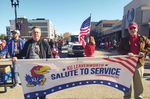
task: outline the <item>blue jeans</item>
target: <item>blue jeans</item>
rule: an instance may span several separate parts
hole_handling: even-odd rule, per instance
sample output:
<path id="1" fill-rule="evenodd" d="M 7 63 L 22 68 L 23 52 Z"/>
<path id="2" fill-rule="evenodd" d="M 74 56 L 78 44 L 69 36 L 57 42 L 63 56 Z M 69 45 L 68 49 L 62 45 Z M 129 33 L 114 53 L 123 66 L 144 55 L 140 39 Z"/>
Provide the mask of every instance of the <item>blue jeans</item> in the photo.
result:
<path id="1" fill-rule="evenodd" d="M 12 73 L 12 75 L 14 83 L 15 84 L 19 83 L 18 82 L 18 75 L 19 75 L 17 71 L 16 73 L 16 62 L 11 63 L 13 64 Z"/>

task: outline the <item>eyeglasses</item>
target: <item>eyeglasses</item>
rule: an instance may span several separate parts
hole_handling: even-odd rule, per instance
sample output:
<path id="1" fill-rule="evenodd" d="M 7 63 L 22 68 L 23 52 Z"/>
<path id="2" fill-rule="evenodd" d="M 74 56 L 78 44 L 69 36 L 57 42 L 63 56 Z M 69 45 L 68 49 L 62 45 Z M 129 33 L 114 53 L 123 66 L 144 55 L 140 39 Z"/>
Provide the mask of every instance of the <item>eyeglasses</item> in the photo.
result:
<path id="1" fill-rule="evenodd" d="M 131 29 L 136 29 L 136 27 L 131 27 L 128 29 L 133 30 Z"/>

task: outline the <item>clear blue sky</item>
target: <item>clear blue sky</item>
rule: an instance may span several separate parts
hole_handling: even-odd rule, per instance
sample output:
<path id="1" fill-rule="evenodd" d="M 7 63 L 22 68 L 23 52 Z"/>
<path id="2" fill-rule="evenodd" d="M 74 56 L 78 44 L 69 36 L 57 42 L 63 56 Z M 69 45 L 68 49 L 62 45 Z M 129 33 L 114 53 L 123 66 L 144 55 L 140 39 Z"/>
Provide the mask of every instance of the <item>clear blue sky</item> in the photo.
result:
<path id="1" fill-rule="evenodd" d="M 18 0 L 20 1 L 20 5 L 18 9 L 17 7 L 17 11 L 18 17 L 20 17 L 24 16 L 28 18 L 29 19 L 41 18 L 45 18 L 51 20 L 54 25 L 56 26 L 58 32 L 63 34 L 65 32 L 72 32 L 74 35 L 74 32 L 78 32 L 82 23 L 90 14 L 91 12 L 91 21 L 93 21 L 98 22 L 99 20 L 108 19 L 122 19 L 123 13 L 123 7 L 133 0 Z M 0 33 L 4 33 L 6 32 L 5 30 L 6 26 L 9 26 L 9 20 L 14 19 L 15 15 L 14 14 L 14 8 L 11 7 L 11 3 L 10 0 L 0 0 Z"/>

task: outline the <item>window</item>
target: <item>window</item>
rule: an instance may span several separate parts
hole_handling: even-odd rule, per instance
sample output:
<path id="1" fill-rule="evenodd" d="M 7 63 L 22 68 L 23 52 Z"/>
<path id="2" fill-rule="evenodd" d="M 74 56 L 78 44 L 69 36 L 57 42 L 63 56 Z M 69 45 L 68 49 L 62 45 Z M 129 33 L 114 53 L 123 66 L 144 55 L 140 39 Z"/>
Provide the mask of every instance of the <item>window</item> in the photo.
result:
<path id="1" fill-rule="evenodd" d="M 113 24 L 103 24 L 103 27 L 112 27 Z"/>

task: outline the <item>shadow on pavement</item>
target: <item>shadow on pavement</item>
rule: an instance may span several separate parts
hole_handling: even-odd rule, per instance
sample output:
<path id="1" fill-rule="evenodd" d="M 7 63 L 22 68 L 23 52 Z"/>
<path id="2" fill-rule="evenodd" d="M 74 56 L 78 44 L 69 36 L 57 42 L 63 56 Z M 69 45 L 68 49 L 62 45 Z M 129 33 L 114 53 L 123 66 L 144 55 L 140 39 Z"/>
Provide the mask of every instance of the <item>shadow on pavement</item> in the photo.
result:
<path id="1" fill-rule="evenodd" d="M 147 78 L 144 80 L 146 80 L 150 81 L 150 73 L 144 73 L 144 78 Z"/>
<path id="2" fill-rule="evenodd" d="M 145 79 L 149 81 L 150 81 L 150 78 Z"/>

